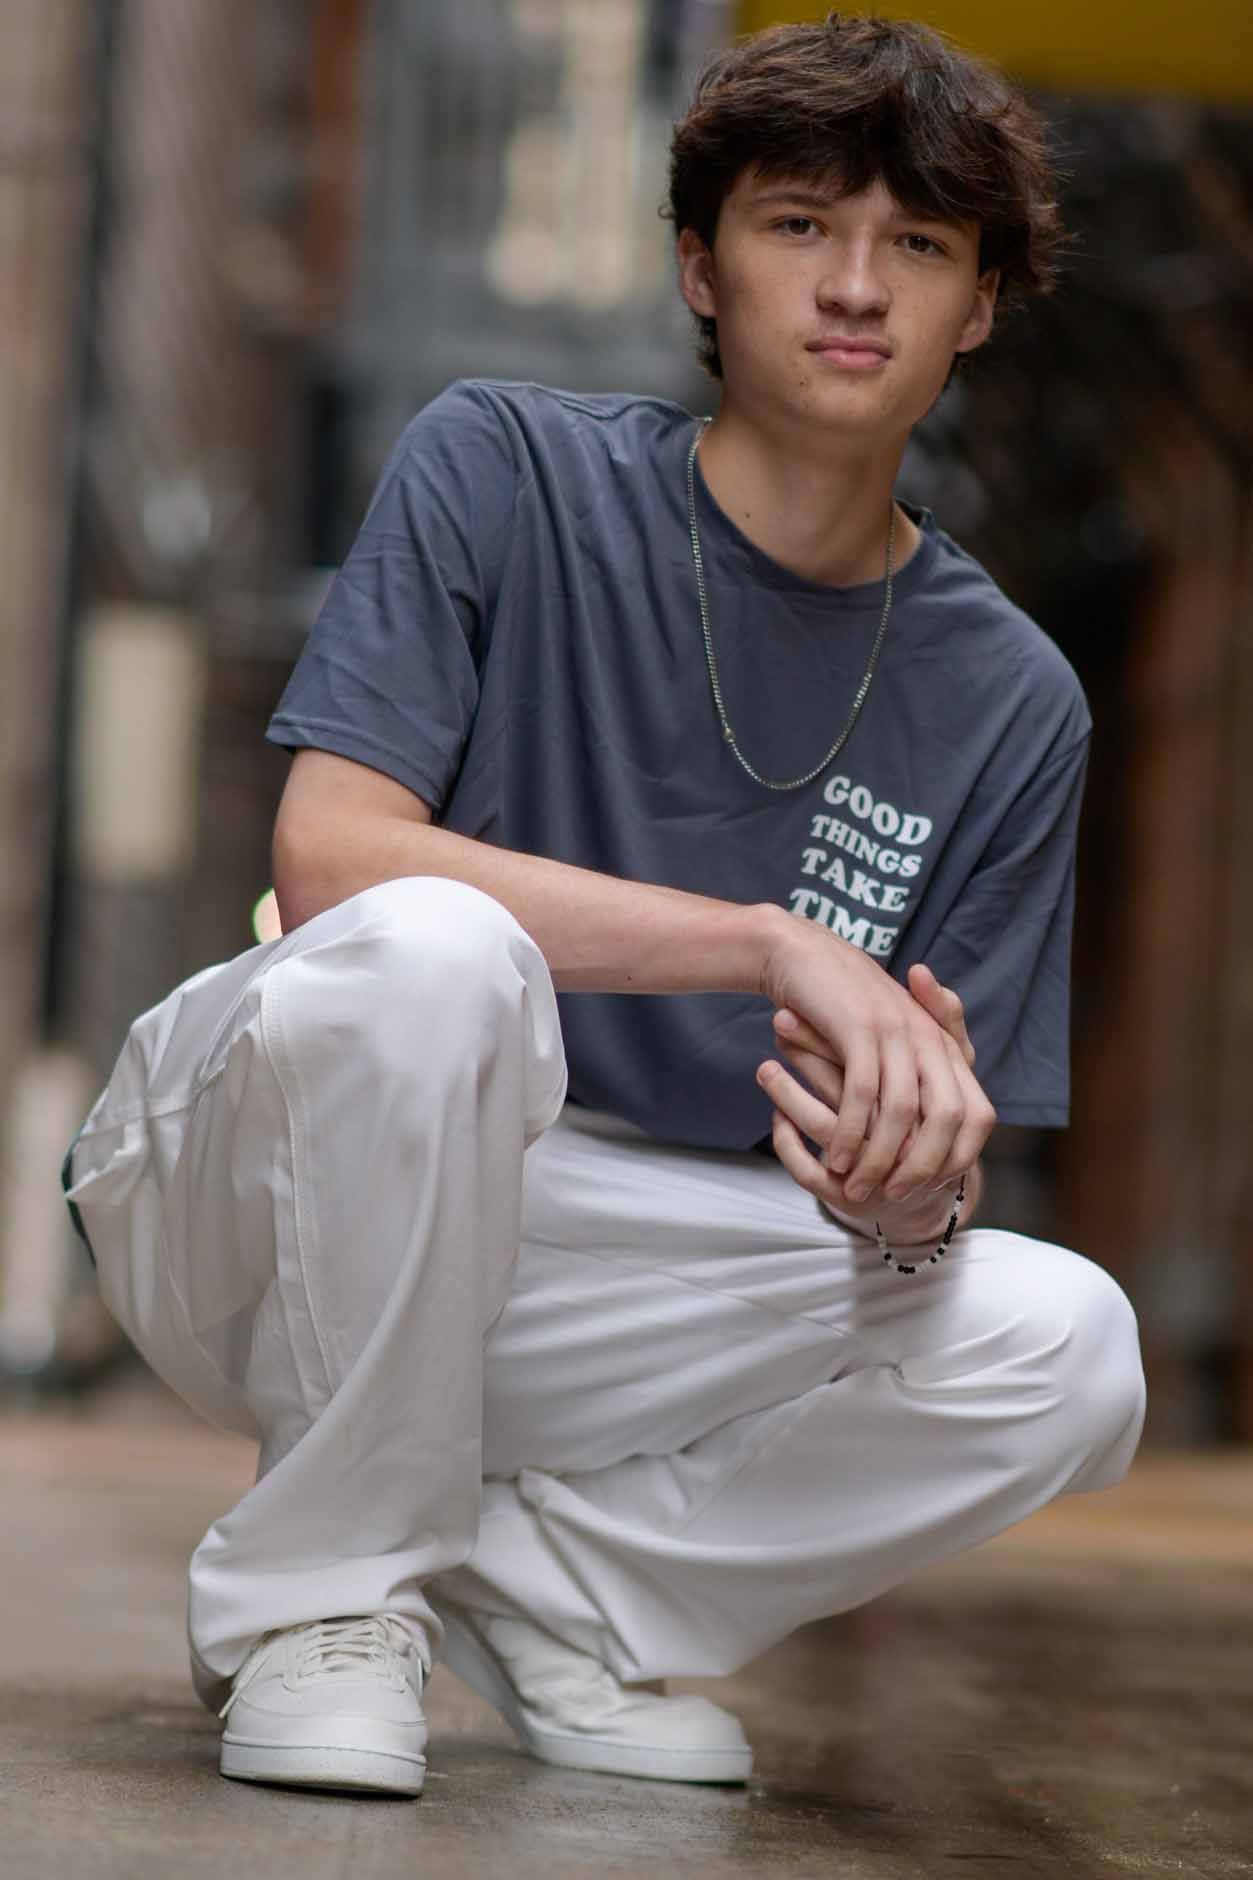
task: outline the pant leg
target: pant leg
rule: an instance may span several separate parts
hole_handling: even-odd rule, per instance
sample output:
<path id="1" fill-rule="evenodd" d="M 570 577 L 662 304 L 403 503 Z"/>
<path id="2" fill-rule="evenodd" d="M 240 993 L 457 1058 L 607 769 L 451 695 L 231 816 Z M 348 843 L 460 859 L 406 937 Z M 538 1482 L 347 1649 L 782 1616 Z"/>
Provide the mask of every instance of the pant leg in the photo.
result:
<path id="1" fill-rule="evenodd" d="M 468 1562 L 427 1589 L 505 1613 L 521 1608 L 628 1679 L 728 1673 L 805 1622 L 864 1603 L 918 1569 L 1005 1529 L 1060 1493 L 1116 1484 L 1134 1456 L 1143 1416 L 1143 1383 L 1134 1313 L 1106 1272 L 1067 1250 L 992 1229 L 959 1235 L 946 1261 L 904 1277 L 882 1262 L 873 1245 L 838 1228 L 778 1165 L 756 1156 L 712 1156 L 660 1147 L 618 1125 L 569 1113 L 528 1156 L 523 1249 L 510 1300 L 487 1345 L 484 1505 L 479 1539 Z"/>
<path id="2" fill-rule="evenodd" d="M 98 1258 L 103 1294 L 136 1344 L 174 1388 L 208 1415 L 262 1439 L 257 1485 L 207 1532 L 190 1566 L 189 1625 L 198 1687 L 211 1702 L 262 1631 L 319 1617 L 390 1608 L 440 1634 L 419 1583 L 469 1552 L 479 1516 L 483 1337 L 504 1303 L 518 1244 L 523 1150 L 558 1113 L 566 1080 L 555 1001 L 544 959 L 515 921 L 489 897 L 454 882 L 418 878 L 378 886 L 319 916 L 279 943 L 200 977 L 137 1023 L 112 1080 L 75 1146 L 71 1192 Z"/>

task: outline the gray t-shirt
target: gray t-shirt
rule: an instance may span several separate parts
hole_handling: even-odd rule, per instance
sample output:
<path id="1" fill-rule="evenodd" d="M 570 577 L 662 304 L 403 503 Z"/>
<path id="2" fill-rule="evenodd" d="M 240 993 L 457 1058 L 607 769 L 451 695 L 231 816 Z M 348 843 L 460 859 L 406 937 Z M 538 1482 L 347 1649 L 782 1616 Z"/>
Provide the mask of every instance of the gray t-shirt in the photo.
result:
<path id="1" fill-rule="evenodd" d="M 1068 979 L 1074 848 L 1090 722 L 1080 683 L 1059 650 L 922 510 L 922 543 L 901 572 L 874 682 L 853 733 L 829 770 L 796 792 L 770 792 L 745 773 L 719 731 L 706 663 L 687 518 L 685 463 L 697 420 L 675 403 L 650 397 L 583 396 L 527 384 L 472 380 L 455 384 L 415 417 L 401 437 L 266 734 L 283 748 L 318 747 L 383 771 L 427 801 L 444 827 L 515 850 L 744 903 L 772 900 L 860 945 L 899 979 L 920 959 L 964 997 L 982 1085 L 1007 1123 L 1063 1125 L 1068 1104 Z M 759 550 L 715 504 L 698 470 L 696 496 L 714 642 L 728 716 L 747 759 L 766 777 L 794 777 L 818 762 L 847 716 L 880 622 L 883 582 L 833 589 L 796 576 Z M 770 1112 L 753 1070 L 774 1049 L 767 1001 L 749 995 L 577 995 L 560 999 L 573 1100 L 616 1113 L 668 1142 L 745 1149 L 767 1134 Z"/>

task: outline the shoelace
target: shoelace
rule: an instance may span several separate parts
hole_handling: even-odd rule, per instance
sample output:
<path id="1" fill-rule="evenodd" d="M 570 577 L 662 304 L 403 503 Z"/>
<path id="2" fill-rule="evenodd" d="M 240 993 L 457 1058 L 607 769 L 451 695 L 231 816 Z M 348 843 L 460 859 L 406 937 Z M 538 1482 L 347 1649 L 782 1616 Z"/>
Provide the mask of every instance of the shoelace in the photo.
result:
<path id="1" fill-rule="evenodd" d="M 304 1627 L 295 1651 L 294 1672 L 300 1680 L 340 1670 L 373 1669 L 383 1676 L 392 1676 L 395 1655 L 406 1656 L 415 1648 L 407 1628 L 390 1614 L 319 1621 Z M 273 1635 L 262 1641 L 244 1675 L 238 1681 L 218 1715 L 225 1719 L 239 1697 L 270 1662 L 268 1647 L 273 1641 Z"/>

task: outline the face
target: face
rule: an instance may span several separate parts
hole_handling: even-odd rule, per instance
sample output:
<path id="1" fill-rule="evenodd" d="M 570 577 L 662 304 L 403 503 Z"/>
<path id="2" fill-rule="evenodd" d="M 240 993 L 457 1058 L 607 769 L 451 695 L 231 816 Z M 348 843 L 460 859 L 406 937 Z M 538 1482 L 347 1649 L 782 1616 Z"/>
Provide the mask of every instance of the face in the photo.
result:
<path id="1" fill-rule="evenodd" d="M 874 437 L 903 437 L 931 406 L 947 380 L 955 354 L 975 349 L 990 332 L 997 288 L 996 270 L 979 275 L 977 225 L 928 220 L 904 211 L 880 181 L 856 195 L 841 199 L 800 179 L 764 178 L 752 170 L 743 172 L 723 203 L 711 253 L 690 228 L 679 236 L 680 280 L 685 300 L 695 312 L 716 318 L 726 397 L 765 424 L 783 417 Z"/>

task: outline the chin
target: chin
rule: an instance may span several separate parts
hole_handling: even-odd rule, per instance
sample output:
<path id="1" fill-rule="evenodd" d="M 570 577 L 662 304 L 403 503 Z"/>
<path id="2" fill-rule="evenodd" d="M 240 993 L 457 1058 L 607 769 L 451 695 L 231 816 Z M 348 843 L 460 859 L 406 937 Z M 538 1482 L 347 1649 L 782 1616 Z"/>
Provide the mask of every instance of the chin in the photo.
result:
<path id="1" fill-rule="evenodd" d="M 871 437 L 886 431 L 897 432 L 899 421 L 895 412 L 885 406 L 881 399 L 864 395 L 870 388 L 851 387 L 846 391 L 842 388 L 825 388 L 806 403 L 801 412 L 805 420 L 823 428 L 859 434 Z"/>

